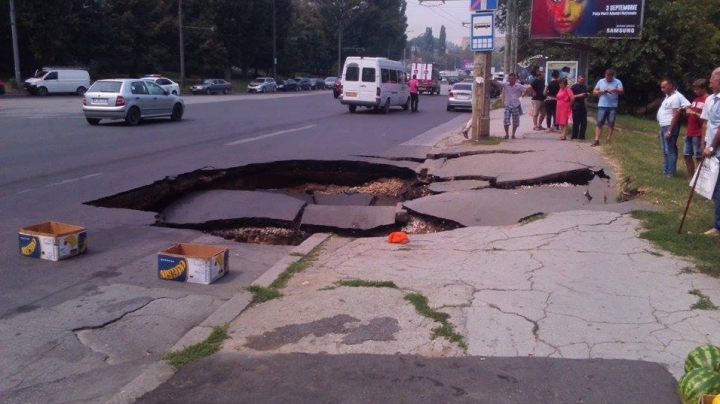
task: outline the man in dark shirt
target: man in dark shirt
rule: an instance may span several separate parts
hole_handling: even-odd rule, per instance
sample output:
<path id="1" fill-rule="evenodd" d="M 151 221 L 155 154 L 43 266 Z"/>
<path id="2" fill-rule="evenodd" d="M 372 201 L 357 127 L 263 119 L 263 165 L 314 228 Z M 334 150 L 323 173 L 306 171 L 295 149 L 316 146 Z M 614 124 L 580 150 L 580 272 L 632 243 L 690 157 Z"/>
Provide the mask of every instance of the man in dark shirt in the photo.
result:
<path id="1" fill-rule="evenodd" d="M 587 123 L 587 114 L 586 99 L 588 95 L 588 89 L 585 83 L 585 75 L 578 75 L 577 83 L 572 85 L 571 90 L 574 95 L 571 107 L 572 111 L 572 118 L 573 122 L 571 139 L 577 139 L 584 140 L 586 135 Z"/>
<path id="2" fill-rule="evenodd" d="M 533 130 L 538 131 L 544 130 L 542 123 L 546 114 L 544 103 L 545 98 L 544 91 L 545 86 L 544 71 L 538 71 L 535 73 L 535 77 L 527 86 L 527 91 L 531 94 L 533 94 L 531 99 L 532 105 Z"/>
<path id="3" fill-rule="evenodd" d="M 553 70 L 551 74 L 551 79 L 546 87 L 544 91 L 545 98 L 545 107 L 547 115 L 547 132 L 555 131 L 559 131 L 559 126 L 555 122 L 555 115 L 557 103 L 557 94 L 560 90 L 560 86 L 558 81 L 559 75 L 559 70 Z"/>

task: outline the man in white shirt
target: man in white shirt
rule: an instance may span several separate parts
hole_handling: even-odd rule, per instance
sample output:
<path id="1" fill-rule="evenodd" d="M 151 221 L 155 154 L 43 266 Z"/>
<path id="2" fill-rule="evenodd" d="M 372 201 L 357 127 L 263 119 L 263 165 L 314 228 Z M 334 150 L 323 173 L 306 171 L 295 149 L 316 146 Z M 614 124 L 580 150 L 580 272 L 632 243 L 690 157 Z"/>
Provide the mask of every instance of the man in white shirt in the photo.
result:
<path id="1" fill-rule="evenodd" d="M 517 77 L 516 73 L 512 72 L 508 76 L 508 82 L 503 82 L 501 83 L 496 80 L 490 82 L 492 86 L 498 87 L 502 87 L 502 91 L 504 104 L 504 122 L 503 120 L 505 135 L 504 139 L 508 139 L 510 122 L 512 117 L 512 139 L 516 139 L 516 131 L 519 124 L 519 117 L 522 113 L 520 98 L 525 94 L 526 90 L 525 86 L 517 83 Z"/>
<path id="2" fill-rule="evenodd" d="M 704 109 L 700 118 L 705 120 L 705 137 L 704 142 L 705 146 L 703 153 L 704 158 L 720 158 L 720 66 L 712 72 L 709 82 L 709 85 L 714 94 L 707 97 Z M 712 197 L 715 209 L 715 219 L 713 227 L 704 234 L 711 235 L 715 236 L 720 235 L 720 177 L 719 175 Z"/>
<path id="3" fill-rule="evenodd" d="M 660 126 L 659 139 L 664 158 L 663 169 L 663 175 L 669 178 L 674 177 L 676 173 L 678 153 L 677 142 L 680 130 L 679 118 L 681 110 L 690 106 L 690 102 L 677 90 L 673 79 L 665 79 L 660 83 L 661 91 L 666 95 L 657 113 L 657 119 Z"/>

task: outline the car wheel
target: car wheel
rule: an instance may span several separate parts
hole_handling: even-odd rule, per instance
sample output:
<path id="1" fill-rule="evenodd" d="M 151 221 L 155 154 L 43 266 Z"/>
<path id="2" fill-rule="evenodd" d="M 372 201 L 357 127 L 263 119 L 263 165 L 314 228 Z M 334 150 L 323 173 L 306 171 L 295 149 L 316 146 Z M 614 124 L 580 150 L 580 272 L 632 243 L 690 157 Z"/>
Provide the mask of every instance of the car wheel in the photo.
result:
<path id="1" fill-rule="evenodd" d="M 356 108 L 358 108 L 354 105 L 349 105 L 349 109 L 350 113 L 354 113 L 356 112 Z"/>
<path id="2" fill-rule="evenodd" d="M 125 120 L 128 125 L 133 126 L 137 125 L 140 122 L 141 118 L 141 114 L 139 108 L 135 107 L 132 107 L 128 112 L 126 115 Z"/>
<path id="3" fill-rule="evenodd" d="M 81 96 L 84 95 L 87 90 L 85 87 L 81 86 L 77 88 L 76 93 L 76 94 Z"/>
<path id="4" fill-rule="evenodd" d="M 295 91 L 297 92 L 300 91 L 300 87 L 298 86 L 299 87 L 295 87 Z"/>
<path id="5" fill-rule="evenodd" d="M 383 107 L 383 113 L 388 114 L 390 110 L 390 99 L 388 98 L 385 103 Z"/>
<path id="6" fill-rule="evenodd" d="M 403 109 L 403 110 L 407 111 L 409 109 L 410 105 L 410 98 L 408 97 L 405 104 L 404 103 L 402 107 Z"/>
<path id="7" fill-rule="evenodd" d="M 277 90 L 277 87 L 274 87 L 272 91 L 274 94 Z"/>
<path id="8" fill-rule="evenodd" d="M 172 112 L 170 118 L 173 121 L 180 121 L 182 118 L 184 111 L 183 107 L 180 103 L 176 103 L 173 107 Z"/>
<path id="9" fill-rule="evenodd" d="M 48 92 L 47 88 L 43 87 L 39 87 L 36 92 L 38 96 L 45 96 L 49 93 Z"/>
<path id="10" fill-rule="evenodd" d="M 100 119 L 96 118 L 86 118 L 86 121 L 91 125 L 98 125 L 100 121 Z"/>
<path id="11" fill-rule="evenodd" d="M 223 94 L 227 95 L 230 91 L 229 88 L 225 87 L 223 90 Z"/>
<path id="12" fill-rule="evenodd" d="M 266 92 L 266 88 L 264 87 L 262 87 L 261 92 L 264 93 Z"/>
<path id="13" fill-rule="evenodd" d="M 447 111 L 449 112 L 453 110 L 453 107 L 449 105 L 447 107 Z"/>
<path id="14" fill-rule="evenodd" d="M 210 88 L 207 88 L 205 91 L 206 94 L 209 95 L 212 93 L 212 92 Z"/>

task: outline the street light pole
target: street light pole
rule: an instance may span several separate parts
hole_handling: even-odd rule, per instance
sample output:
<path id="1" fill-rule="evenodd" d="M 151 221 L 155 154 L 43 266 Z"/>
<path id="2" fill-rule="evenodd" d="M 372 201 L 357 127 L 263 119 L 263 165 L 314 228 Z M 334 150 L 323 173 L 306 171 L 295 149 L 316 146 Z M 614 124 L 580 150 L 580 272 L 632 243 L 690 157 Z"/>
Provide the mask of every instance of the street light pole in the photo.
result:
<path id="1" fill-rule="evenodd" d="M 179 40 L 179 44 L 180 66 L 180 87 L 182 88 L 184 87 L 185 71 L 184 45 L 183 29 L 182 20 L 182 0 L 178 0 L 178 18 Z"/>
<path id="2" fill-rule="evenodd" d="M 20 67 L 20 63 L 18 46 L 16 22 L 14 0 L 10 0 L 9 3 L 10 10 L 11 28 L 12 39 L 13 47 L 13 51 L 16 86 L 17 85 L 19 89 L 21 85 Z"/>
<path id="3" fill-rule="evenodd" d="M 342 46 L 341 48 L 342 40 L 342 13 L 341 16 L 339 23 L 338 42 L 338 77 L 342 77 L 342 67 L 341 52 Z"/>
<path id="4" fill-rule="evenodd" d="M 273 46 L 273 67 L 272 65 L 273 73 L 273 78 L 277 78 L 277 67 L 276 44 L 276 0 L 273 0 L 272 5 L 273 9 L 272 10 L 272 24 Z"/>

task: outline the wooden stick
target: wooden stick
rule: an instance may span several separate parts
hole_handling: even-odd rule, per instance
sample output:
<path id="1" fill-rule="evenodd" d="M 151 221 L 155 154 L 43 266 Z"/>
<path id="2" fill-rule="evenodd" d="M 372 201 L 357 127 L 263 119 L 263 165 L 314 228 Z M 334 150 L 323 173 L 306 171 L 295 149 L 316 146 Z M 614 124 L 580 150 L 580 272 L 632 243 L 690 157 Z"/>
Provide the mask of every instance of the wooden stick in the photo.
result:
<path id="1" fill-rule="evenodd" d="M 682 228 L 693 197 L 694 193 L 698 180 L 700 177 L 700 172 L 702 168 L 704 163 L 705 158 L 704 155 L 697 169 L 695 175 L 695 179 L 693 182 L 692 188 L 686 205 L 678 231 L 678 234 L 681 234 Z"/>

